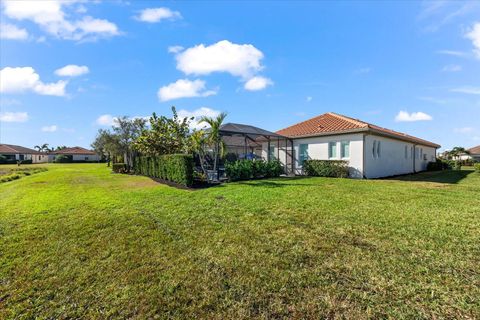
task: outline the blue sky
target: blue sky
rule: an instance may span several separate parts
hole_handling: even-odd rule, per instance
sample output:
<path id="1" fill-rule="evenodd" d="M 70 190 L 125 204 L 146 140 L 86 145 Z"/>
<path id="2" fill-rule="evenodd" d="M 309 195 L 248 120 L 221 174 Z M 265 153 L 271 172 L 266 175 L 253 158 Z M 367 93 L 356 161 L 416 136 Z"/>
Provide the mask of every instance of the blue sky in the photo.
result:
<path id="1" fill-rule="evenodd" d="M 436 142 L 447 148 L 458 145 L 469 147 L 480 144 L 480 2 L 399 2 L 237 2 L 83 1 L 32 3 L 25 1 L 2 1 L 0 61 L 1 75 L 0 142 L 32 147 L 37 144 L 89 146 L 99 128 L 107 128 L 115 116 L 145 117 L 153 112 L 170 115 L 170 107 L 174 104 L 181 115 L 214 115 L 222 110 L 228 112 L 228 121 L 255 125 L 274 131 L 325 112 L 333 111 Z"/>

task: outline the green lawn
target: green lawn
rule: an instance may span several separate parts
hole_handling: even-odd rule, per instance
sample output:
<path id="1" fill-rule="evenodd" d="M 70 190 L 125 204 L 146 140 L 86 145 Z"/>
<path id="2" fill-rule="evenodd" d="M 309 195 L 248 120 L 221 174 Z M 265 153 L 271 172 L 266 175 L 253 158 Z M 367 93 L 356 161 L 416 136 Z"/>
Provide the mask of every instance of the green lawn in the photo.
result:
<path id="1" fill-rule="evenodd" d="M 206 318 L 210 319 L 273 318 L 480 318 L 480 174 L 468 171 L 426 173 L 397 179 L 368 181 L 325 178 L 274 179 L 226 184 L 211 188 L 193 191 L 172 188 L 142 177 L 111 174 L 104 164 L 51 164 L 47 171 L 0 184 L 0 318 L 139 318 Z"/>

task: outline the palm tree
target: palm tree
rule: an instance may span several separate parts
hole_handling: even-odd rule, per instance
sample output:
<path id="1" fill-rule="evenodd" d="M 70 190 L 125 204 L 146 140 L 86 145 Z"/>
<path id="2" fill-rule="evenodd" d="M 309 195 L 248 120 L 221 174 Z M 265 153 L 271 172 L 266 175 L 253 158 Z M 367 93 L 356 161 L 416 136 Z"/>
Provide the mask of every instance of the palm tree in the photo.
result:
<path id="1" fill-rule="evenodd" d="M 42 147 L 38 145 L 34 146 L 34 148 L 35 149 L 39 152 L 42 150 Z"/>
<path id="2" fill-rule="evenodd" d="M 220 129 L 227 114 L 223 112 L 216 117 L 210 117 L 202 116 L 199 121 L 199 123 L 207 123 L 210 127 L 206 132 L 206 139 L 208 143 L 212 146 L 213 150 L 214 163 L 213 167 L 213 171 L 216 172 L 217 170 L 217 165 L 219 156 L 223 154 L 225 150 L 225 146 L 221 138 L 220 133 Z"/>
<path id="3" fill-rule="evenodd" d="M 458 160 L 459 156 L 464 154 L 468 155 L 469 153 L 469 151 L 462 147 L 454 147 L 449 153 L 449 155 Z"/>
<path id="4" fill-rule="evenodd" d="M 48 143 L 44 143 L 42 146 L 42 150 L 45 152 L 48 152 L 52 150 L 49 148 L 49 144 Z"/>

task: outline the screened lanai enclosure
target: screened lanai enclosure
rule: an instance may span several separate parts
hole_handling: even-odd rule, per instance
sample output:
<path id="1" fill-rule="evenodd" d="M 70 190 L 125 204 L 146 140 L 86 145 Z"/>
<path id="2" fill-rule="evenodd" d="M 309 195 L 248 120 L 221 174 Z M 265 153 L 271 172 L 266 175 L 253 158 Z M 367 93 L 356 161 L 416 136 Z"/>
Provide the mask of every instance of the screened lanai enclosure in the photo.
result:
<path id="1" fill-rule="evenodd" d="M 267 161 L 276 159 L 282 163 L 285 175 L 289 175 L 293 174 L 293 141 L 287 137 L 254 126 L 234 123 L 226 123 L 221 126 L 219 132 L 226 149 L 226 157 L 227 161 L 239 159 L 256 160 L 262 160 Z M 221 162 L 217 173 L 213 173 L 220 181 L 224 174 L 224 168 Z"/>

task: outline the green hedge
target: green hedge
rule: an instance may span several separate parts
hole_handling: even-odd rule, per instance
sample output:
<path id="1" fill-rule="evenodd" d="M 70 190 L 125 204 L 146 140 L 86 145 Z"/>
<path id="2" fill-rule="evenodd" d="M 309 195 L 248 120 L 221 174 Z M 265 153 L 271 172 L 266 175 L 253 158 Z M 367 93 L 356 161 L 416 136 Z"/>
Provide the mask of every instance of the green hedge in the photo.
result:
<path id="1" fill-rule="evenodd" d="M 58 155 L 57 157 L 56 155 L 54 162 L 57 163 L 71 163 L 73 157 L 68 155 Z"/>
<path id="2" fill-rule="evenodd" d="M 228 178 L 231 181 L 254 179 L 262 178 L 277 177 L 284 172 L 283 168 L 281 164 L 278 160 L 267 161 L 259 160 L 243 160 L 239 160 L 232 162 L 225 162 L 225 171 Z"/>
<path id="3" fill-rule="evenodd" d="M 480 173 L 480 162 L 478 163 L 474 163 L 474 168 L 477 173 Z"/>
<path id="4" fill-rule="evenodd" d="M 429 162 L 427 165 L 427 171 L 436 171 L 443 170 L 452 169 L 453 165 L 454 165 L 454 161 L 450 160 L 446 160 L 436 159 L 436 161 L 434 162 Z"/>
<path id="5" fill-rule="evenodd" d="M 148 156 L 138 156 L 134 158 L 133 171 L 137 174 L 148 176 L 174 182 L 182 185 L 189 186 L 193 185 L 194 165 L 193 155 L 177 154 L 170 154 L 172 155 Z"/>
<path id="6" fill-rule="evenodd" d="M 303 164 L 304 173 L 308 176 L 335 177 L 341 178 L 345 178 L 349 176 L 348 162 L 343 160 L 306 160 Z"/>
<path id="7" fill-rule="evenodd" d="M 115 173 L 126 173 L 128 172 L 128 168 L 127 168 L 126 164 L 122 163 L 114 163 L 112 166 L 112 171 Z"/>

